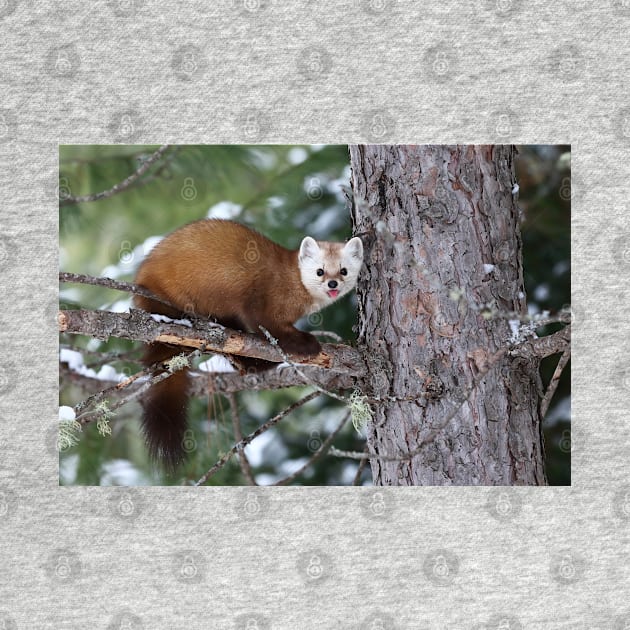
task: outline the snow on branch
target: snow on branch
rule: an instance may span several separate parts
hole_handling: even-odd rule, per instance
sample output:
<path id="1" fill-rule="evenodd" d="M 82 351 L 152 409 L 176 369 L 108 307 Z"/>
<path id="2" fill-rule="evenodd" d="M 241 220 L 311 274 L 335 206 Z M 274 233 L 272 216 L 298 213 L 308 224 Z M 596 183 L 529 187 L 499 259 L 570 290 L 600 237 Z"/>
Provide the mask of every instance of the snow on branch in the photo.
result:
<path id="1" fill-rule="evenodd" d="M 59 332 L 85 335 L 105 340 L 110 337 L 115 337 L 150 343 L 156 342 L 196 349 L 205 347 L 205 351 L 257 358 L 279 363 L 284 361 L 277 348 L 255 335 L 228 329 L 218 324 L 196 321 L 187 325 L 173 321 L 156 321 L 152 315 L 138 309 L 131 309 L 129 313 L 117 313 L 106 311 L 81 310 L 61 310 L 58 314 Z M 319 366 L 333 371 L 357 376 L 363 374 L 365 369 L 359 352 L 350 346 L 335 344 L 323 344 L 321 352 L 315 356 L 291 355 L 291 359 L 297 363 Z M 159 316 L 160 320 L 169 320 L 163 316 Z"/>
<path id="2" fill-rule="evenodd" d="M 566 349 L 570 347 L 571 339 L 571 325 L 568 325 L 556 332 L 542 337 L 537 337 L 531 338 L 514 347 L 509 353 L 513 356 L 519 356 L 528 359 L 542 359 L 551 355 L 564 353 Z"/>

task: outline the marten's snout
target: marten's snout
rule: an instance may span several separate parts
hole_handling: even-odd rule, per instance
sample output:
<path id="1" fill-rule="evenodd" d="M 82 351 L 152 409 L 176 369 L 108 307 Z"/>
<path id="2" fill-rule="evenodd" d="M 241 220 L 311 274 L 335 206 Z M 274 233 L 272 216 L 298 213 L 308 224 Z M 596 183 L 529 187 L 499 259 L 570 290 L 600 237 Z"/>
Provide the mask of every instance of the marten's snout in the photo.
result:
<path id="1" fill-rule="evenodd" d="M 333 299 L 337 298 L 340 292 L 338 285 L 338 281 L 333 279 L 327 280 L 327 288 L 326 292 L 329 297 Z"/>

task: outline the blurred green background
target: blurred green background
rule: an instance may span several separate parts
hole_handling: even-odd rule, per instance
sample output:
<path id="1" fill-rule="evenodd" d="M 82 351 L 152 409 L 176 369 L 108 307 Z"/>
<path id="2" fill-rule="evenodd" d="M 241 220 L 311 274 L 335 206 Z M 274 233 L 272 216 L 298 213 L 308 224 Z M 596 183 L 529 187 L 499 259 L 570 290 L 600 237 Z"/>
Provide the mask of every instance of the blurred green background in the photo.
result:
<path id="1" fill-rule="evenodd" d="M 305 234 L 324 240 L 344 240 L 352 233 L 342 187 L 349 187 L 350 168 L 347 145 L 271 146 L 184 145 L 172 147 L 128 190 L 103 200 L 60 207 L 60 270 L 131 281 L 140 261 L 157 239 L 187 222 L 206 217 L 232 218 L 251 226 L 286 247 L 296 248 Z M 139 427 L 140 406 L 134 402 L 121 408 L 111 422 L 112 436 L 102 438 L 94 424 L 85 427 L 78 444 L 60 454 L 60 483 L 66 485 L 166 485 L 194 482 L 234 443 L 229 403 L 221 396 L 191 400 L 190 415 L 194 448 L 186 465 L 173 477 L 163 476 L 148 460 Z M 524 212 L 523 234 L 525 281 L 530 311 L 556 311 L 570 303 L 570 146 L 518 146 L 517 173 L 520 206 Z M 292 413 L 277 426 L 255 440 L 247 449 L 257 482 L 263 486 L 277 482 L 302 466 L 340 422 L 345 411 L 338 402 L 322 396 Z M 105 190 L 127 178 L 158 146 L 60 145 L 59 197 L 85 195 Z M 546 469 L 551 485 L 570 485 L 570 368 L 565 371 L 545 423 Z M 60 335 L 60 348 L 82 350 L 86 366 L 105 377 L 112 371 L 129 375 L 137 371 L 141 345 L 113 338 L 103 343 L 83 336 Z M 244 435 L 311 390 L 292 388 L 278 391 L 239 393 L 237 400 Z M 61 307 L 124 310 L 130 306 L 129 294 L 78 284 L 60 285 Z M 291 482 L 306 485 L 348 485 L 354 482 L 359 464 L 326 455 Z M 319 329 L 335 331 L 346 340 L 354 340 L 355 300 L 353 293 L 325 311 Z M 60 404 L 73 406 L 90 394 L 60 370 Z M 236 457 L 210 480 L 213 485 L 242 485 L 246 483 Z M 340 449 L 363 451 L 365 441 L 348 422 L 333 443 Z M 547 384 L 559 357 L 551 357 L 542 364 L 543 380 Z M 357 482 L 371 485 L 370 469 L 366 466 Z M 111 353 L 122 354 L 113 361 Z"/>

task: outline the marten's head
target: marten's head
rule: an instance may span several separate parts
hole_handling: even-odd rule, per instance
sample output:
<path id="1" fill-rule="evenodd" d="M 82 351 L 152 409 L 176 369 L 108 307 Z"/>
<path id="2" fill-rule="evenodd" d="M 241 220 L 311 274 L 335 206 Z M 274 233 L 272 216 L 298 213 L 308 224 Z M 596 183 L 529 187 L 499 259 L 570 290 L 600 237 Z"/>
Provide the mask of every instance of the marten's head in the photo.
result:
<path id="1" fill-rule="evenodd" d="M 341 243 L 317 241 L 308 236 L 303 239 L 299 250 L 298 261 L 301 278 L 303 284 L 313 298 L 316 311 L 330 304 L 340 297 L 348 293 L 356 286 L 357 278 L 361 268 L 363 259 L 363 246 L 361 241 L 358 237 L 354 237 L 345 244 Z"/>

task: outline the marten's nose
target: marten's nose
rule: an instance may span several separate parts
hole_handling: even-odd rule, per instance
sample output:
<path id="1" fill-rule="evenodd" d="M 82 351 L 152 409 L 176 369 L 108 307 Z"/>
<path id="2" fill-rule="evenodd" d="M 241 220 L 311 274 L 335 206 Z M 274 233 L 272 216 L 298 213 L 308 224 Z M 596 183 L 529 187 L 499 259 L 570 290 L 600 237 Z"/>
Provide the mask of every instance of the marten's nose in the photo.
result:
<path id="1" fill-rule="evenodd" d="M 329 288 L 332 289 L 336 288 L 338 286 L 338 282 L 335 280 L 330 280 L 328 283 Z"/>

